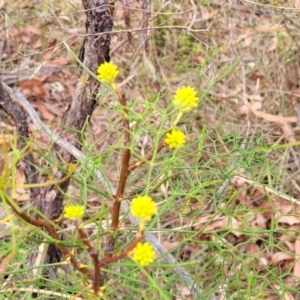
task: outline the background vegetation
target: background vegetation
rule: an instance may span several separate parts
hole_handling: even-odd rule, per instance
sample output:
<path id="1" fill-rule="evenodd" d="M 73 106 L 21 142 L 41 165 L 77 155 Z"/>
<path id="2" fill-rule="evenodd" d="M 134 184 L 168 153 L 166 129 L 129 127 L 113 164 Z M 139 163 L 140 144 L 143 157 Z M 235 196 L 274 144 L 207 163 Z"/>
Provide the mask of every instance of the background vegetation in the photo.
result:
<path id="1" fill-rule="evenodd" d="M 191 85 L 197 90 L 200 100 L 198 107 L 183 117 L 179 125 L 187 137 L 186 147 L 174 153 L 166 149 L 156 154 L 151 162 L 135 170 L 129 177 L 125 193 L 129 201 L 138 194 L 149 193 L 158 204 L 158 213 L 147 228 L 175 258 L 176 262 L 170 265 L 159 258 L 144 270 L 129 259 L 122 259 L 104 270 L 107 280 L 103 299 L 196 299 L 189 288 L 173 269 L 180 266 L 188 272 L 199 287 L 197 299 L 299 299 L 300 256 L 299 155 L 299 100 L 300 96 L 299 83 L 299 1 L 183 1 L 152 1 L 148 37 L 145 41 L 143 2 L 129 1 L 131 25 L 133 41 L 129 43 L 123 17 L 124 10 L 120 1 L 115 3 L 114 33 L 111 44 L 111 60 L 121 69 L 117 85 L 127 96 L 130 120 L 132 161 L 140 159 L 157 146 L 161 138 L 176 116 L 170 104 L 176 89 L 184 85 Z M 58 130 L 61 118 L 71 102 L 81 66 L 69 54 L 63 41 L 78 55 L 83 40 L 85 15 L 80 1 L 26 1 L 11 3 L 0 1 L 2 29 L 0 43 L 2 81 L 21 90 L 39 114 L 44 123 L 54 131 Z M 2 200 L 0 210 L 0 299 L 86 299 L 90 297 L 87 279 L 71 268 L 67 270 L 63 263 L 48 264 L 42 258 L 50 242 L 36 229 L 17 219 L 7 204 Z M 111 221 L 111 202 L 105 196 L 105 187 L 97 179 L 93 171 L 99 167 L 114 187 L 118 185 L 123 145 L 122 111 L 112 94 L 101 88 L 98 95 L 97 108 L 80 134 L 80 145 L 87 158 L 85 162 L 77 165 L 64 201 L 86 205 L 86 230 L 91 242 L 102 256 L 102 243 Z M 18 204 L 26 211 L 32 212 L 29 190 L 24 188 L 25 180 L 24 169 L 15 163 L 22 154 L 18 153 L 15 123 L 0 109 L 0 172 L 8 164 L 11 170 L 9 182 Z M 54 141 L 41 134 L 30 121 L 32 151 L 40 178 L 48 178 L 58 166 L 52 153 Z M 134 237 L 136 229 L 123 212 L 117 251 L 121 251 Z M 75 249 L 77 257 L 86 265 L 91 264 L 88 254 L 80 248 L 71 223 L 64 222 L 64 233 Z M 87 162 L 94 166 L 88 170 Z"/>

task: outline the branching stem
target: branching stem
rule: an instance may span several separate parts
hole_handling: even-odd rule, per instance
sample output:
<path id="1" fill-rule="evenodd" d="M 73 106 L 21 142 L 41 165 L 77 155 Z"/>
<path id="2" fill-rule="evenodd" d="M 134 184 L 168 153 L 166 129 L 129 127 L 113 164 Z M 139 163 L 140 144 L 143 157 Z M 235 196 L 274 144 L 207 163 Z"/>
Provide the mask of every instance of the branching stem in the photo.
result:
<path id="1" fill-rule="evenodd" d="M 128 111 L 127 106 L 126 99 L 124 94 L 118 94 L 119 101 L 123 108 L 123 112 L 124 116 L 123 117 L 124 139 L 124 150 L 123 154 L 122 163 L 117 191 L 115 196 L 112 215 L 112 221 L 111 228 L 115 233 L 118 229 L 119 225 L 119 217 L 120 211 L 121 201 L 124 195 L 124 192 L 127 180 L 129 174 L 128 169 L 131 154 L 130 147 L 130 131 L 128 117 Z"/>

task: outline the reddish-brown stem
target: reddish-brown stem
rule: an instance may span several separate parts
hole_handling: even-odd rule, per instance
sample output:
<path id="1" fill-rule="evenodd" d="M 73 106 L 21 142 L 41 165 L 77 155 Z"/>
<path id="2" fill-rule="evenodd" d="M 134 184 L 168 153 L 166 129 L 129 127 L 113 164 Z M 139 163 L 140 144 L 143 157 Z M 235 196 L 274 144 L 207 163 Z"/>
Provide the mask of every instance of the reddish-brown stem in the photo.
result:
<path id="1" fill-rule="evenodd" d="M 114 255 L 110 257 L 106 257 L 102 259 L 98 262 L 98 267 L 101 268 L 102 268 L 109 264 L 117 261 L 120 259 L 125 257 L 129 255 L 131 251 L 135 248 L 138 243 L 142 241 L 144 235 L 143 232 L 139 232 L 136 236 L 135 240 L 129 245 L 127 249 L 121 252 L 120 254 Z"/>
<path id="2" fill-rule="evenodd" d="M 123 93 L 122 95 L 118 94 L 119 101 L 123 108 L 124 118 L 123 116 L 124 136 L 124 146 L 125 148 L 123 153 L 122 164 L 120 173 L 119 182 L 116 194 L 114 198 L 114 201 L 112 213 L 112 219 L 111 228 L 114 232 L 118 230 L 119 224 L 119 218 L 121 202 L 120 202 L 123 197 L 127 179 L 129 174 L 128 169 L 131 152 L 129 147 L 130 145 L 130 133 L 129 122 L 127 118 L 128 116 L 128 112 L 125 95 Z"/>
<path id="3" fill-rule="evenodd" d="M 24 220 L 28 223 L 32 225 L 40 228 L 44 227 L 45 223 L 45 220 L 39 219 L 34 219 L 32 218 L 20 209 L 20 207 L 8 196 L 4 194 L 5 199 L 8 204 L 18 216 Z"/>
<path id="4" fill-rule="evenodd" d="M 158 146 L 157 150 L 154 153 L 147 155 L 143 161 L 139 161 L 132 164 L 128 167 L 128 171 L 129 173 L 142 165 L 147 161 L 149 161 L 153 158 L 154 154 L 156 154 L 160 152 L 164 146 L 165 145 L 164 140 L 163 138 L 162 140 Z"/>
<path id="5" fill-rule="evenodd" d="M 57 247 L 62 253 L 65 257 L 67 260 L 68 258 L 75 269 L 76 269 L 83 274 L 87 275 L 90 280 L 94 280 L 93 279 L 94 274 L 93 273 L 89 268 L 85 267 L 77 261 L 74 254 L 65 247 L 58 243 L 56 245 Z M 51 237 L 58 241 L 60 241 L 60 239 L 53 225 L 49 224 L 50 223 L 45 222 L 44 228 L 47 230 Z"/>
<path id="6" fill-rule="evenodd" d="M 45 220 L 39 219 L 34 219 L 30 217 L 30 216 L 25 213 L 21 211 L 19 211 L 14 207 L 11 205 L 10 205 L 11 207 L 17 215 L 28 223 L 32 225 L 40 228 L 45 227 Z"/>
<path id="7" fill-rule="evenodd" d="M 92 282 L 93 286 L 94 293 L 96 296 L 99 290 L 100 278 L 100 269 L 98 266 L 99 263 L 98 254 L 96 250 L 90 243 L 85 233 L 81 228 L 76 225 L 79 235 L 85 245 L 87 246 L 89 254 L 91 257 L 93 261 L 94 267 L 94 274 Z"/>
<path id="8" fill-rule="evenodd" d="M 70 261 L 74 268 L 76 269 L 83 274 L 87 275 L 90 280 L 94 279 L 93 278 L 93 272 L 89 269 L 86 267 L 85 267 L 77 261 L 74 254 L 65 247 L 60 244 L 57 243 L 56 245 L 57 247 L 62 253 L 66 259 L 70 259 Z M 55 229 L 51 224 L 45 223 L 45 224 L 44 228 L 47 230 L 51 237 L 58 241 L 60 241 L 60 239 Z"/>
<path id="9" fill-rule="evenodd" d="M 92 280 L 94 276 L 92 271 L 86 267 L 82 267 L 82 265 L 78 262 L 73 254 L 65 247 L 59 244 L 60 239 L 53 225 L 47 221 L 42 219 L 34 219 L 32 218 L 20 209 L 16 203 L 15 204 L 11 203 L 11 200 L 7 198 L 7 202 L 9 205 L 18 216 L 25 221 L 30 224 L 36 227 L 45 229 L 53 239 L 57 240 L 58 243 L 56 245 L 58 248 L 66 258 L 67 259 L 69 258 L 71 263 L 74 267 L 76 269 L 80 272 L 87 275 L 91 280 Z"/>

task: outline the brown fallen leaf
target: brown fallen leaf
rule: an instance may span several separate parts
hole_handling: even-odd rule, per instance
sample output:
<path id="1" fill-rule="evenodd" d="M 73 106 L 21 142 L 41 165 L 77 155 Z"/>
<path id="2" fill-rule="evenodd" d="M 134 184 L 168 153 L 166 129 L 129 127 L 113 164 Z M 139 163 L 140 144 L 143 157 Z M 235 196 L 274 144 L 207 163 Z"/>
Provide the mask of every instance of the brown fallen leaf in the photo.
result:
<path id="1" fill-rule="evenodd" d="M 53 54 L 55 50 L 55 46 L 57 42 L 57 40 L 55 39 L 52 41 L 46 46 L 47 50 L 44 53 L 44 57 L 43 55 L 44 60 L 49 60 Z"/>
<path id="2" fill-rule="evenodd" d="M 26 178 L 24 170 L 24 169 L 21 165 L 17 168 L 16 173 L 15 179 L 16 187 L 17 187 L 12 194 L 13 198 L 17 201 L 19 202 L 28 201 L 30 200 L 30 195 L 29 190 L 24 188 L 24 184 L 26 183 Z"/>
<path id="3" fill-rule="evenodd" d="M 280 300 L 294 300 L 294 298 L 291 293 L 284 291 L 282 291 L 282 286 L 281 286 L 277 284 L 273 284 L 274 288 L 279 292 L 281 297 L 280 296 Z"/>
<path id="4" fill-rule="evenodd" d="M 248 95 L 247 98 L 252 101 L 250 105 L 250 109 L 252 113 L 258 117 L 262 118 L 267 121 L 271 122 L 280 123 L 289 123 L 289 122 L 293 123 L 297 123 L 298 119 L 296 116 L 290 117 L 286 117 L 279 115 L 275 115 L 259 111 L 262 107 L 262 103 L 263 99 L 260 95 L 256 95 L 252 96 Z"/>
<path id="5" fill-rule="evenodd" d="M 293 0 L 291 1 L 294 8 L 300 8 L 300 0 Z"/>
<path id="6" fill-rule="evenodd" d="M 2 9 L 6 3 L 6 1 L 4 0 L 0 0 L 0 9 Z"/>
<path id="7" fill-rule="evenodd" d="M 295 224 L 300 224 L 300 220 L 299 217 L 293 216 L 292 215 L 290 216 L 283 215 L 278 218 L 278 223 L 283 223 L 287 224 L 291 226 Z"/>
<path id="8" fill-rule="evenodd" d="M 276 212 L 282 215 L 287 215 L 291 213 L 295 206 L 292 206 L 290 202 L 284 199 L 282 199 L 278 197 L 279 198 L 273 198 L 272 200 L 268 200 L 263 203 L 260 207 L 261 208 L 263 208 L 265 212 L 269 212 L 268 211 L 273 213 Z M 265 186 L 265 190 L 268 191 L 268 188 L 266 187 Z"/>
<path id="9" fill-rule="evenodd" d="M 28 25 L 23 27 L 22 29 L 24 33 L 28 34 L 37 35 L 41 35 L 41 33 L 37 26 L 34 26 L 37 24 L 32 24 L 34 25 Z M 34 20 L 33 23 L 35 23 Z"/>
<path id="10" fill-rule="evenodd" d="M 44 85 L 44 81 L 37 79 L 28 79 L 30 80 L 25 80 L 20 83 L 19 88 L 24 94 L 27 97 L 33 97 L 31 96 L 39 97 L 43 97 L 46 93 L 43 86 Z"/>
<path id="11" fill-rule="evenodd" d="M 267 225 L 268 219 L 262 214 L 253 214 L 255 215 L 250 216 L 248 220 L 249 223 L 251 227 L 256 228 L 266 228 L 266 223 Z"/>
<path id="12" fill-rule="evenodd" d="M 278 38 L 276 37 L 274 37 L 270 39 L 270 43 L 266 50 L 267 52 L 271 52 L 275 50 L 277 48 L 278 44 Z"/>
<path id="13" fill-rule="evenodd" d="M 44 119 L 48 120 L 52 121 L 55 117 L 47 108 L 40 98 L 37 98 L 36 103 L 36 105 L 38 110 L 41 114 Z"/>
<path id="14" fill-rule="evenodd" d="M 169 242 L 165 241 L 164 243 L 163 241 L 163 245 L 167 251 L 177 247 L 179 243 L 180 242 L 171 242 L 173 243 Z"/>
<path id="15" fill-rule="evenodd" d="M 284 243 L 287 247 L 289 251 L 294 252 L 295 250 L 295 244 L 289 241 L 284 240 Z"/>
<path id="16" fill-rule="evenodd" d="M 285 122 L 297 123 L 298 120 L 297 117 L 284 117 L 279 115 L 275 115 L 263 112 L 258 111 L 256 110 L 252 110 L 251 108 L 252 113 L 258 117 L 262 118 L 267 121 L 271 122 L 280 123 L 287 123 Z"/>
<path id="17" fill-rule="evenodd" d="M 233 217 L 224 216 L 224 218 L 219 220 L 213 221 L 208 225 L 206 227 L 205 224 L 200 224 L 199 223 L 200 227 L 196 226 L 194 226 L 194 229 L 197 230 L 204 227 L 203 232 L 204 233 L 210 231 L 212 231 L 218 228 L 225 228 L 228 230 L 229 228 L 233 230 L 230 232 L 236 236 L 237 237 L 239 237 L 243 234 L 238 231 L 234 230 L 240 228 L 242 224 L 241 223 L 240 221 Z"/>
<path id="18" fill-rule="evenodd" d="M 286 276 L 288 277 L 284 278 L 285 285 L 289 287 L 294 287 L 299 285 L 297 284 L 299 284 L 297 279 L 294 276 L 290 275 L 291 276 Z"/>
<path id="19" fill-rule="evenodd" d="M 65 66 L 72 63 L 72 59 L 71 59 L 67 57 L 61 57 L 57 58 L 51 61 L 51 65 L 58 66 Z"/>
<path id="20" fill-rule="evenodd" d="M 192 300 L 193 298 L 191 294 L 190 289 L 186 287 L 178 287 L 179 293 L 180 293 L 180 297 L 176 298 L 176 300 L 183 299 L 188 300 Z M 182 298 L 183 297 L 185 298 Z"/>
<path id="21" fill-rule="evenodd" d="M 246 181 L 247 182 L 245 178 L 238 176 L 233 176 L 231 180 L 231 183 L 238 189 L 244 189 L 246 185 Z"/>
<path id="22" fill-rule="evenodd" d="M 264 300 L 280 300 L 278 296 L 278 295 L 271 294 L 273 295 L 269 295 L 266 299 L 265 297 Z"/>
<path id="23" fill-rule="evenodd" d="M 0 264 L 0 274 L 5 272 L 7 267 L 7 264 L 9 260 L 9 256 L 7 256 L 2 258 L 1 257 Z M 3 279 L 3 275 L 0 275 L 0 279 Z"/>
<path id="24" fill-rule="evenodd" d="M 293 271 L 294 276 L 300 278 L 300 241 L 298 238 L 295 242 L 295 263 Z"/>
<path id="25" fill-rule="evenodd" d="M 281 251 L 276 253 L 272 256 L 272 263 L 274 266 L 278 265 L 279 262 L 286 260 L 290 260 L 294 259 L 294 255 L 286 253 L 286 252 Z"/>
<path id="26" fill-rule="evenodd" d="M 295 139 L 293 130 L 289 124 L 287 123 L 282 123 L 281 126 L 282 132 L 283 130 L 284 137 L 287 141 L 287 142 L 291 143 L 296 142 L 296 139 Z"/>
<path id="27" fill-rule="evenodd" d="M 252 254 L 257 254 L 261 252 L 261 251 L 258 245 L 256 244 L 250 243 L 252 244 L 248 244 L 246 247 L 246 253 L 250 254 L 254 255 Z"/>
<path id="28" fill-rule="evenodd" d="M 259 79 L 261 79 L 265 77 L 265 76 L 260 70 L 257 70 L 253 71 L 249 77 L 250 80 L 257 81 Z"/>
<path id="29" fill-rule="evenodd" d="M 245 105 L 241 105 L 237 110 L 238 115 L 241 117 L 249 116 L 248 115 L 250 110 L 248 105 L 244 104 Z"/>
<path id="30" fill-rule="evenodd" d="M 233 98 L 240 94 L 241 93 L 243 89 L 243 85 L 239 84 L 238 84 L 234 90 L 230 92 L 226 93 L 222 92 L 211 94 L 215 97 L 219 99 L 226 99 Z"/>

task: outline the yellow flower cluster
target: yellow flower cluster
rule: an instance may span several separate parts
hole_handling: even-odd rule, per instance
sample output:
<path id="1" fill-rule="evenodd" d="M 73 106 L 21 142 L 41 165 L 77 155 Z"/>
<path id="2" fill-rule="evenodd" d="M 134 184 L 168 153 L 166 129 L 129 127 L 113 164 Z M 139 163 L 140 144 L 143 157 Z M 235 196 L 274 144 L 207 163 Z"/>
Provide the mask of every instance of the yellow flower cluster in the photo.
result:
<path id="1" fill-rule="evenodd" d="M 165 142 L 168 146 L 170 149 L 175 148 L 182 148 L 185 144 L 186 140 L 186 136 L 179 130 L 173 129 L 171 132 L 166 134 Z"/>
<path id="2" fill-rule="evenodd" d="M 143 244 L 142 243 L 138 243 L 136 247 L 133 249 L 132 254 L 132 259 L 137 263 L 144 267 L 145 266 L 146 266 L 153 262 L 155 258 L 155 253 L 153 247 L 147 242 Z"/>
<path id="3" fill-rule="evenodd" d="M 115 81 L 116 77 L 119 75 L 119 71 L 116 65 L 110 62 L 105 62 L 98 67 L 97 70 L 98 75 L 97 76 L 100 81 L 106 83 L 110 84 L 114 90 L 116 90 Z"/>
<path id="4" fill-rule="evenodd" d="M 145 223 L 151 219 L 153 215 L 157 213 L 156 205 L 152 198 L 146 195 L 144 196 L 140 195 L 133 199 L 130 208 L 131 212 L 133 216 L 139 219 L 140 223 L 140 231 L 144 230 Z M 138 243 L 136 247 L 132 250 L 132 259 L 136 262 L 142 266 L 146 266 L 150 263 L 154 261 L 155 257 L 155 253 L 153 247 L 148 243 Z"/>
<path id="5" fill-rule="evenodd" d="M 180 111 L 182 112 L 186 112 L 192 109 L 197 106 L 197 103 L 198 99 L 197 94 L 194 88 L 190 86 L 183 86 L 183 87 L 177 90 L 173 98 L 173 103 L 175 107 L 176 108 Z"/>
<path id="6" fill-rule="evenodd" d="M 189 86 L 183 86 L 182 88 L 178 89 L 175 93 L 173 97 L 173 104 L 175 108 L 179 110 L 179 112 L 176 118 L 173 123 L 174 126 L 176 126 L 184 113 L 192 109 L 197 106 L 198 99 L 196 91 L 193 87 Z M 176 148 L 183 148 L 186 142 L 186 137 L 183 132 L 179 130 L 173 129 L 171 132 L 167 133 L 164 141 L 167 146 L 171 149 Z"/>
<path id="7" fill-rule="evenodd" d="M 130 207 L 132 215 L 137 218 L 142 222 L 149 221 L 152 217 L 154 215 L 157 213 L 156 205 L 152 198 L 148 196 L 143 196 L 139 195 L 138 197 L 134 198 L 132 202 Z"/>
<path id="8" fill-rule="evenodd" d="M 64 207 L 64 217 L 68 219 L 80 219 L 84 214 L 84 207 L 79 205 L 71 206 L 72 205 L 68 205 Z"/>

